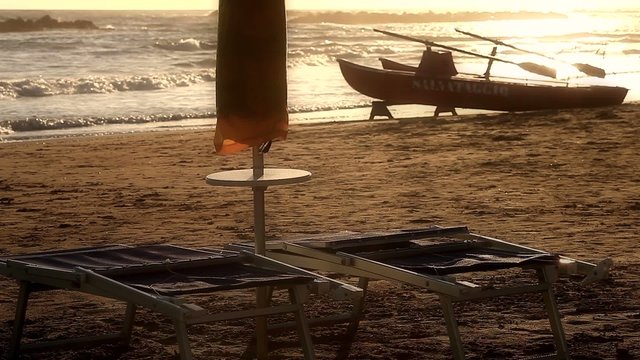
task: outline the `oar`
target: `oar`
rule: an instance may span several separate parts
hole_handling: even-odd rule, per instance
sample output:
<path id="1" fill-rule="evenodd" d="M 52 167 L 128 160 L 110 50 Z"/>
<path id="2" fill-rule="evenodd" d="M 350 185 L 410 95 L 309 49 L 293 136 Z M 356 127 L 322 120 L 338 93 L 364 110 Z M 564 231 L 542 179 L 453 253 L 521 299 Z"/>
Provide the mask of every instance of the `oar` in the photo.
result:
<path id="1" fill-rule="evenodd" d="M 539 56 L 544 57 L 551 60 L 565 63 L 571 65 L 580 71 L 590 76 L 604 78 L 606 74 L 605 70 L 588 64 L 582 63 L 568 63 L 568 62 L 553 58 L 544 54 L 519 48 L 513 45 L 511 45 L 497 39 L 489 38 L 483 36 L 460 30 L 456 28 L 455 30 L 460 33 L 476 38 L 494 43 L 494 44 L 504 46 L 523 52 L 533 54 Z"/>
<path id="2" fill-rule="evenodd" d="M 539 64 L 528 62 L 519 63 L 490 56 L 476 53 L 444 45 L 439 44 L 426 40 L 419 39 L 379 29 L 373 29 L 374 31 L 395 37 L 411 41 L 423 43 L 428 46 L 437 47 L 469 55 L 511 64 L 518 66 L 526 71 L 538 74 L 547 77 L 556 78 L 556 70 Z"/>

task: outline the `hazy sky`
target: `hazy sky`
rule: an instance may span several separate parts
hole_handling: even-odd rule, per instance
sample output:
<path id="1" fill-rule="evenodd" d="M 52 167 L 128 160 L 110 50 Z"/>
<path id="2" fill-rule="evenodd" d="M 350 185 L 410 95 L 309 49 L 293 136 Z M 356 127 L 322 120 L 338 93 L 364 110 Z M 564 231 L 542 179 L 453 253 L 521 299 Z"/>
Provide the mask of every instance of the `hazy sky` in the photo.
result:
<path id="1" fill-rule="evenodd" d="M 483 1 L 475 0 L 363 0 L 286 0 L 289 9 L 345 10 L 390 9 L 405 11 L 414 11 L 418 10 L 439 12 L 448 11 L 515 11 L 520 10 L 543 11 L 569 11 L 577 9 L 640 9 L 640 0 L 612 0 L 608 1 L 600 0 L 487 0 Z M 215 10 L 218 4 L 218 0 L 105 0 L 101 1 L 79 0 L 0 0 L 0 9 L 40 9 L 44 10 L 55 9 L 185 9 Z"/>

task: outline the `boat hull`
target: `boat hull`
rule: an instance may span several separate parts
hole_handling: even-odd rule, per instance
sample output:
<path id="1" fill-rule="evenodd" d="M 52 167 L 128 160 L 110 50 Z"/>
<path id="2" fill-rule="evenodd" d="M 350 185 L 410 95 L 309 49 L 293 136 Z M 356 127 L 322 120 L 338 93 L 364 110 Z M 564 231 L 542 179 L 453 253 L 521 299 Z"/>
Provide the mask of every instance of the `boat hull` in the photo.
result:
<path id="1" fill-rule="evenodd" d="M 390 105 L 413 104 L 431 105 L 452 108 L 464 108 L 503 111 L 526 111 L 550 109 L 575 108 L 608 106 L 621 104 L 626 96 L 628 89 L 620 87 L 602 86 L 593 86 L 539 85 L 511 82 L 492 81 L 462 77 L 440 78 L 422 76 L 410 71 L 371 68 L 340 59 L 338 60 L 343 77 L 353 89 L 367 96 L 384 101 Z"/>

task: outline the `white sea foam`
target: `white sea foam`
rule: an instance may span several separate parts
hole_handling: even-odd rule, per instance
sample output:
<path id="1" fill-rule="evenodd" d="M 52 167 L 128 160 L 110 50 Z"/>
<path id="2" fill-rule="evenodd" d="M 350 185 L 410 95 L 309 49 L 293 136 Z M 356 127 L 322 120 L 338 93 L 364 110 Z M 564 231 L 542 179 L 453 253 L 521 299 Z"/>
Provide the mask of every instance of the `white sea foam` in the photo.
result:
<path id="1" fill-rule="evenodd" d="M 215 45 L 211 43 L 204 41 L 198 40 L 191 38 L 186 39 L 182 39 L 176 42 L 167 40 L 161 41 L 157 41 L 154 46 L 161 49 L 173 51 L 189 51 L 210 50 L 214 49 Z"/>
<path id="2" fill-rule="evenodd" d="M 181 86 L 182 87 L 204 82 L 211 82 L 215 80 L 215 76 L 212 70 L 204 70 L 196 73 L 189 72 L 166 74 L 138 75 L 124 78 L 116 77 L 93 76 L 79 79 L 50 79 L 38 78 L 6 82 L 0 82 L 0 94 L 5 97 L 40 97 L 58 95 L 85 94 L 103 94 L 120 91 L 148 91 Z"/>

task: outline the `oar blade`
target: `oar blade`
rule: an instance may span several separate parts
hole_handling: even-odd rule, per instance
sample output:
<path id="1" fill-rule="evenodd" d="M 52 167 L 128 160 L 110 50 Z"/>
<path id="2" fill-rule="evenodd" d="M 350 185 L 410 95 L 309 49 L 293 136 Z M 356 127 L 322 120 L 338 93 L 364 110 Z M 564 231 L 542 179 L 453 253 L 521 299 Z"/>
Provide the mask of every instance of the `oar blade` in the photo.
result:
<path id="1" fill-rule="evenodd" d="M 552 68 L 542 65 L 536 63 L 528 62 L 518 63 L 517 65 L 524 70 L 529 72 L 538 74 L 543 76 L 552 78 L 556 79 L 556 70 Z"/>
<path id="2" fill-rule="evenodd" d="M 601 78 L 605 78 L 606 74 L 605 70 L 601 68 L 593 66 L 588 64 L 582 63 L 576 63 L 572 65 L 580 71 L 590 76 Z"/>

